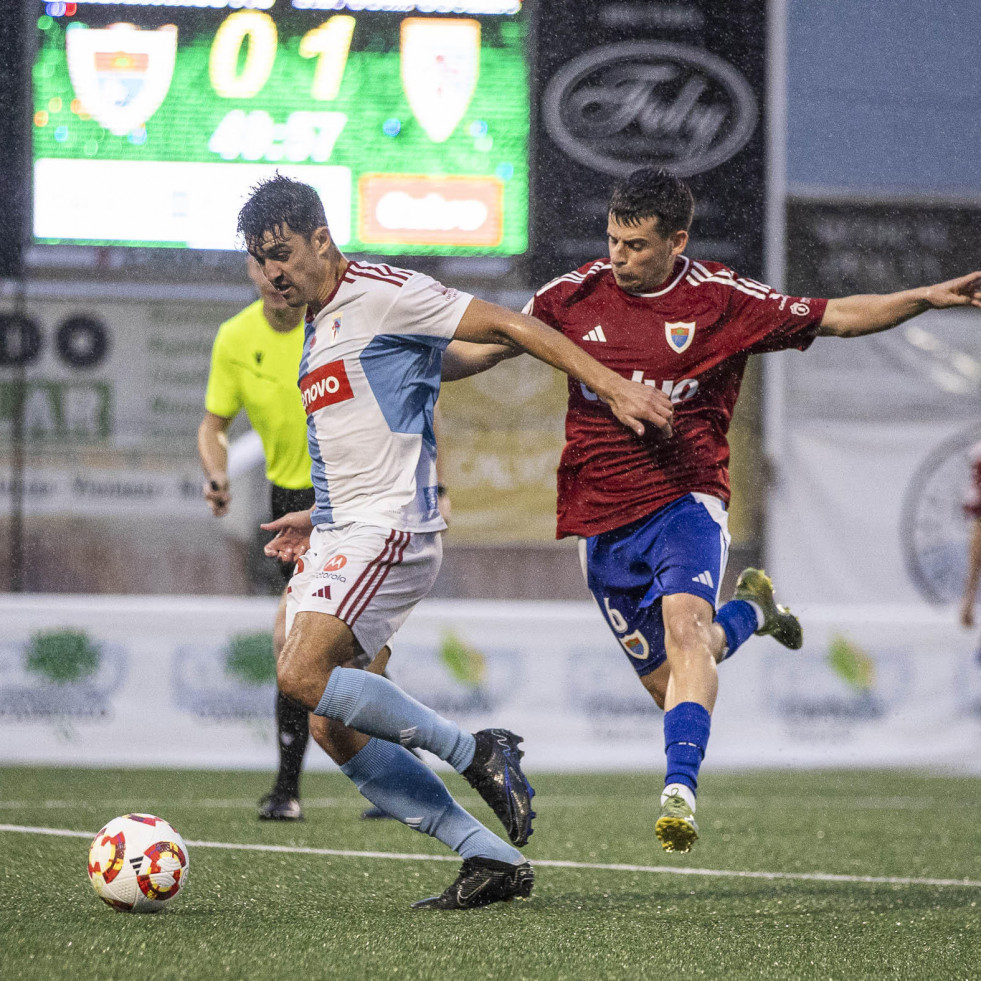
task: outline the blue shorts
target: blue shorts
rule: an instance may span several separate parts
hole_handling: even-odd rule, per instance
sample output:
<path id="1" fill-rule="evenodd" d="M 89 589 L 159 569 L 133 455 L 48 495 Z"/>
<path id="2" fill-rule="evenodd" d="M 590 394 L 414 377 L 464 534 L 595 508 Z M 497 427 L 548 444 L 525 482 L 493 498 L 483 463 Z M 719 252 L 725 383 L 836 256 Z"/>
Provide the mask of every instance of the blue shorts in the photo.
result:
<path id="1" fill-rule="evenodd" d="M 718 498 L 693 492 L 628 525 L 580 541 L 580 556 L 587 585 L 638 675 L 646 676 L 666 660 L 661 600 L 666 595 L 685 593 L 702 597 L 716 609 L 719 591 L 727 562 L 730 539 L 725 506 Z"/>

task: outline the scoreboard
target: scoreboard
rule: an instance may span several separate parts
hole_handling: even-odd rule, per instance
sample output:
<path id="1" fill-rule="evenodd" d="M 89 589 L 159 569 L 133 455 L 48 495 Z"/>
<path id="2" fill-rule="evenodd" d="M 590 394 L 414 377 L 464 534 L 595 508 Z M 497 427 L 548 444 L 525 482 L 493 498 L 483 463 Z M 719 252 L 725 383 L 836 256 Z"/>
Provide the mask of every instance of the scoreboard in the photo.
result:
<path id="1" fill-rule="evenodd" d="M 156 0 L 57 2 L 37 3 L 37 53 L 33 65 L 33 235 L 35 243 L 236 249 L 236 214 L 256 182 L 278 170 L 318 188 L 336 244 L 350 251 L 418 255 L 516 255 L 527 251 L 529 110 L 526 13 L 520 0 Z"/>

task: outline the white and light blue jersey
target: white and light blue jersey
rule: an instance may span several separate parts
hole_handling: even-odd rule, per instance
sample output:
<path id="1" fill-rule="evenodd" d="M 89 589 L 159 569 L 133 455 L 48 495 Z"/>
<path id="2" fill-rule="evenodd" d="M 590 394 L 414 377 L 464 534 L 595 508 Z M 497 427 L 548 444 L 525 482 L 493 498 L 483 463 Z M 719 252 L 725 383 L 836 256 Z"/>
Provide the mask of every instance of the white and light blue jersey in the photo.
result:
<path id="1" fill-rule="evenodd" d="M 298 381 L 307 417 L 312 479 L 316 502 L 312 517 L 314 525 L 338 526 L 360 521 L 406 532 L 438 531 L 446 527 L 437 506 L 436 448 L 432 416 L 439 391 L 442 356 L 473 296 L 445 287 L 427 275 L 388 266 L 351 262 L 325 306 L 307 325 Z"/>

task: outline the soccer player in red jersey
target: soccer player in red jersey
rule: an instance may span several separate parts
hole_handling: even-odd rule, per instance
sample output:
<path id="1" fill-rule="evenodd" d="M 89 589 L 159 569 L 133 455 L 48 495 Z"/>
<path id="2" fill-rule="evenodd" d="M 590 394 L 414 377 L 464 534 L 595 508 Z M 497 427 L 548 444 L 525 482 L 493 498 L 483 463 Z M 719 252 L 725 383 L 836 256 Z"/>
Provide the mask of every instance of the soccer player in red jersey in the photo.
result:
<path id="1" fill-rule="evenodd" d="M 981 272 L 932 286 L 884 295 L 859 295 L 830 300 L 787 296 L 718 263 L 694 261 L 684 255 L 695 202 L 683 181 L 664 171 L 650 168 L 633 173 L 614 188 L 608 218 L 609 255 L 549 283 L 537 292 L 525 311 L 545 322 L 621 375 L 665 392 L 674 404 L 673 434 L 649 428 L 642 436 L 622 428 L 590 389 L 570 378 L 565 446 L 558 469 L 558 537 L 578 536 L 587 584 L 646 689 L 663 709 L 667 768 L 656 832 L 664 850 L 687 852 L 698 836 L 694 813 L 698 771 L 706 749 L 717 690 L 717 666 L 753 634 L 769 634 L 789 648 L 800 648 L 803 634 L 798 619 L 774 602 L 772 584 L 762 570 L 748 569 L 738 578 L 734 601 L 717 606 L 729 543 L 725 511 L 730 498 L 727 432 L 749 355 L 791 348 L 806 350 L 817 336 L 855 337 L 889 329 L 926 310 L 981 304 Z M 443 380 L 464 377 L 520 352 L 504 346 L 484 347 L 453 342 L 444 356 Z"/>

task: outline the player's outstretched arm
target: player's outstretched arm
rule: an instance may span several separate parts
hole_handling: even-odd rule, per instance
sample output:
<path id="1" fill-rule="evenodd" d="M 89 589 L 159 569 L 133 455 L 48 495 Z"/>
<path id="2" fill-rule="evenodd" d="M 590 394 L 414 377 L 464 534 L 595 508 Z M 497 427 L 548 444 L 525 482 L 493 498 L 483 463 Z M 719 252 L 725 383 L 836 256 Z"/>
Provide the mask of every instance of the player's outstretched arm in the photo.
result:
<path id="1" fill-rule="evenodd" d="M 981 309 L 981 270 L 943 283 L 882 295 L 857 295 L 829 300 L 819 331 L 822 336 L 857 337 L 887 330 L 927 310 L 969 306 Z"/>
<path id="2" fill-rule="evenodd" d="M 486 344 L 502 344 L 515 350 L 526 351 L 538 359 L 559 369 L 584 384 L 608 404 L 619 421 L 638 435 L 643 435 L 647 424 L 653 425 L 667 435 L 671 435 L 673 411 L 669 396 L 660 390 L 628 380 L 601 364 L 561 334 L 536 319 L 475 298 L 470 303 L 457 328 L 454 339 Z"/>
<path id="3" fill-rule="evenodd" d="M 487 370 L 501 361 L 525 353 L 520 349 L 503 344 L 475 343 L 454 339 L 445 349 L 442 360 L 441 381 L 446 382 L 463 379 Z"/>
<path id="4" fill-rule="evenodd" d="M 263 530 L 276 532 L 275 536 L 264 547 L 264 554 L 286 563 L 293 563 L 308 550 L 313 529 L 312 508 L 304 511 L 291 512 L 277 519 L 260 525 Z"/>

